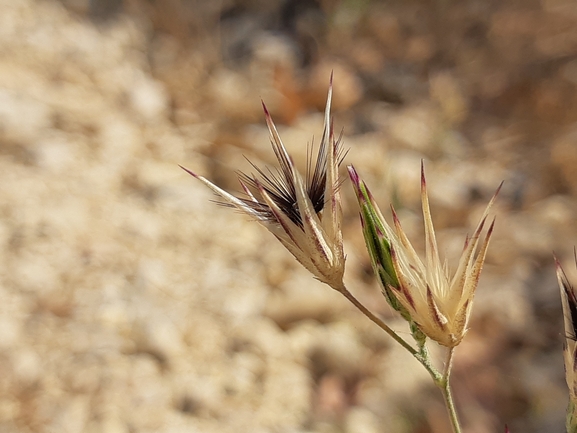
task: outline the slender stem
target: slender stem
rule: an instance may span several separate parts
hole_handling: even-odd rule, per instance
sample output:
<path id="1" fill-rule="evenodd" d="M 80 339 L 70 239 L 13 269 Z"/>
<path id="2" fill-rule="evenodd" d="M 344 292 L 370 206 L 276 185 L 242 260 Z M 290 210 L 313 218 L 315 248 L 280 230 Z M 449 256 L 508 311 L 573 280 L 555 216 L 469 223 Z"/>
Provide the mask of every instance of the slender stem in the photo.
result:
<path id="1" fill-rule="evenodd" d="M 443 379 L 446 383 L 449 379 L 451 373 L 454 354 L 455 348 L 453 347 L 448 349 L 447 353 L 447 357 L 444 365 L 443 374 Z"/>
<path id="2" fill-rule="evenodd" d="M 441 375 L 432 364 L 425 347 L 422 351 L 418 351 L 409 344 L 379 318 L 376 316 L 354 297 L 343 284 L 342 286 L 336 289 L 341 293 L 356 307 L 367 317 L 382 329 L 420 362 L 429 373 L 437 385 L 442 381 Z"/>
<path id="3" fill-rule="evenodd" d="M 417 359 L 425 368 L 430 374 L 435 384 L 441 389 L 451 422 L 453 433 L 462 433 L 455 407 L 450 386 L 450 375 L 452 367 L 454 348 L 448 350 L 447 357 L 442 375 L 437 370 L 432 364 L 425 345 L 418 351 L 411 346 L 393 330 L 363 305 L 344 285 L 336 289 L 341 293 L 356 307 L 367 317 L 383 330 Z"/>
<path id="4" fill-rule="evenodd" d="M 418 356 L 418 352 L 394 331 L 379 318 L 376 316 L 369 310 L 349 292 L 347 288 L 343 285 L 338 291 L 340 292 L 356 307 L 367 317 L 383 330 L 396 341 L 414 356 L 422 363 L 422 360 Z"/>
<path id="5" fill-rule="evenodd" d="M 429 373 L 431 376 L 435 385 L 440 386 L 443 380 L 443 376 L 437 370 L 433 365 L 426 345 L 423 345 L 420 350 L 420 358 L 418 358 L 421 363 Z"/>
<path id="6" fill-rule="evenodd" d="M 453 399 L 450 384 L 450 375 L 452 367 L 453 358 L 455 347 L 448 349 L 447 357 L 444 368 L 443 372 L 442 381 L 438 385 L 441 389 L 445 402 L 448 412 L 452 427 L 454 433 L 460 433 L 462 432 L 456 411 Z"/>

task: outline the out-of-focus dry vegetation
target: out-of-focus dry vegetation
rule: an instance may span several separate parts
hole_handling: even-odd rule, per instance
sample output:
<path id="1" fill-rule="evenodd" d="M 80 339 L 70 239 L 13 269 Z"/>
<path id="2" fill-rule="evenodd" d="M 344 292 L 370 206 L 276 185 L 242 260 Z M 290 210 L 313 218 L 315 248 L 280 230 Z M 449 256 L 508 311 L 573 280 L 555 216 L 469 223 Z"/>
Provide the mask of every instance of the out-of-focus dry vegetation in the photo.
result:
<path id="1" fill-rule="evenodd" d="M 392 200 L 413 240 L 423 244 L 418 200 L 420 159 L 425 159 L 438 238 L 450 260 L 458 256 L 466 233 L 501 180 L 506 181 L 496 209 L 497 226 L 477 296 L 471 329 L 456 357 L 454 389 L 467 433 L 501 432 L 506 422 L 513 433 L 562 432 L 566 401 L 562 356 L 562 317 L 551 252 L 568 261 L 577 238 L 577 5 L 573 0 L 360 1 L 201 0 L 2 0 L 0 18 L 0 345 L 0 432 L 193 432 L 444 433 L 449 429 L 442 401 L 423 370 L 340 297 L 312 279 L 260 226 L 210 202 L 211 194 L 176 167 L 181 163 L 230 189 L 237 189 L 234 170 L 250 168 L 242 156 L 260 164 L 273 162 L 259 99 L 266 101 L 296 162 L 305 163 L 307 142 L 321 133 L 323 103 L 331 70 L 335 75 L 335 127 L 343 127 L 348 163 L 354 163 L 385 209 Z M 381 299 L 365 252 L 352 193 L 345 180 L 345 235 L 350 289 L 403 333 L 404 327 Z"/>

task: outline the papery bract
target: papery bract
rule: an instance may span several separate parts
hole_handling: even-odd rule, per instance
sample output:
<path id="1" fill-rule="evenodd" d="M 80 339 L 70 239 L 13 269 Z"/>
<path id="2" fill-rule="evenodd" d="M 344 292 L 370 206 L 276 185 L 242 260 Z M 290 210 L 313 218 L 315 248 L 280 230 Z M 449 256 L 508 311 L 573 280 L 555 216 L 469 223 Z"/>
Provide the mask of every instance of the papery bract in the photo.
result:
<path id="1" fill-rule="evenodd" d="M 226 205 L 231 206 L 250 216 L 263 225 L 286 247 L 297 260 L 319 280 L 338 290 L 342 289 L 345 260 L 341 229 L 342 214 L 339 187 L 338 168 L 343 157 L 339 139 L 334 137 L 330 116 L 332 93 L 332 76 L 325 111 L 324 128 L 316 162 L 312 170 L 310 159 L 304 180 L 297 170 L 282 141 L 271 117 L 263 102 L 263 106 L 272 146 L 279 163 L 279 169 L 265 171 L 253 165 L 259 175 L 239 174 L 239 180 L 244 192 L 244 197 L 235 196 L 223 190 L 205 178 L 194 173 L 183 167 L 183 169 L 206 185 L 224 200 Z"/>
<path id="2" fill-rule="evenodd" d="M 408 320 L 417 324 L 421 331 L 430 338 L 447 347 L 454 347 L 460 343 L 466 332 L 473 299 L 494 225 L 494 221 L 490 226 L 482 243 L 480 239 L 488 213 L 500 188 L 497 191 L 489 203 L 472 237 L 467 240 L 455 274 L 451 279 L 446 263 L 442 263 L 440 259 L 430 211 L 423 164 L 421 167 L 421 198 L 425 229 L 425 262 L 421 260 L 403 230 L 394 209 L 392 209 L 393 223 L 392 228 L 383 216 L 365 184 L 359 177 L 354 167 L 349 166 L 349 173 L 359 201 L 366 242 L 372 262 L 388 302 Z"/>

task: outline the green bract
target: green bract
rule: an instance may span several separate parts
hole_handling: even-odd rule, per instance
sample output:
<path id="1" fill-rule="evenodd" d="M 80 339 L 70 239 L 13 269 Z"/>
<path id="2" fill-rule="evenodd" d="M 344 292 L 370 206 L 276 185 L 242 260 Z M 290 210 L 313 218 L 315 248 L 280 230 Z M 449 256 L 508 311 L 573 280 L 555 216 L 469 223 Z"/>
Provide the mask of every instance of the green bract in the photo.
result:
<path id="1" fill-rule="evenodd" d="M 359 203 L 362 228 L 365 241 L 375 275 L 378 277 L 384 296 L 393 309 L 402 313 L 404 309 L 397 299 L 391 291 L 391 287 L 399 288 L 399 282 L 393 265 L 391 253 L 391 246 L 385 234 L 387 229 L 382 222 L 382 215 L 365 183 L 361 180 L 353 167 L 349 166 L 348 168 Z"/>

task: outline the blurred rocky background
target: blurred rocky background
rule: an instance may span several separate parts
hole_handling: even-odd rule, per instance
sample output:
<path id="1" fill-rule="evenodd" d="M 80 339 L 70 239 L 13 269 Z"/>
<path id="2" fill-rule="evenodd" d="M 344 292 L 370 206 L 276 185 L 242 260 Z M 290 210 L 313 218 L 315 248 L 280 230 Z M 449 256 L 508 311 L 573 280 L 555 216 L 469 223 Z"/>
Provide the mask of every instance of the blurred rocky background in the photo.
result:
<path id="1" fill-rule="evenodd" d="M 302 168 L 308 143 L 320 139 L 323 108 L 330 72 L 334 70 L 334 113 L 336 130 L 343 129 L 347 165 L 353 163 L 372 189 L 384 211 L 393 202 L 409 235 L 421 249 L 424 235 L 419 208 L 419 163 L 425 160 L 433 213 L 443 251 L 453 265 L 483 208 L 501 180 L 506 182 L 495 209 L 497 227 L 480 283 L 469 334 L 456 353 L 453 385 L 466 433 L 502 432 L 506 422 L 513 433 L 562 433 L 567 396 L 562 361 L 562 316 L 551 251 L 555 251 L 577 285 L 571 250 L 577 242 L 577 5 L 574 0 L 22 0 L 0 0 L 0 433 L 254 432 L 259 433 L 444 433 L 450 430 L 441 398 L 422 368 L 336 293 L 312 279 L 261 226 L 213 203 L 211 193 L 176 166 L 182 164 L 231 190 L 238 190 L 234 170 L 250 168 L 243 156 L 260 165 L 274 162 L 259 100 L 265 100 L 290 151 Z M 353 194 L 346 179 L 343 184 L 348 286 L 364 302 L 408 338 L 405 325 L 390 310 L 379 293 L 363 243 Z"/>

